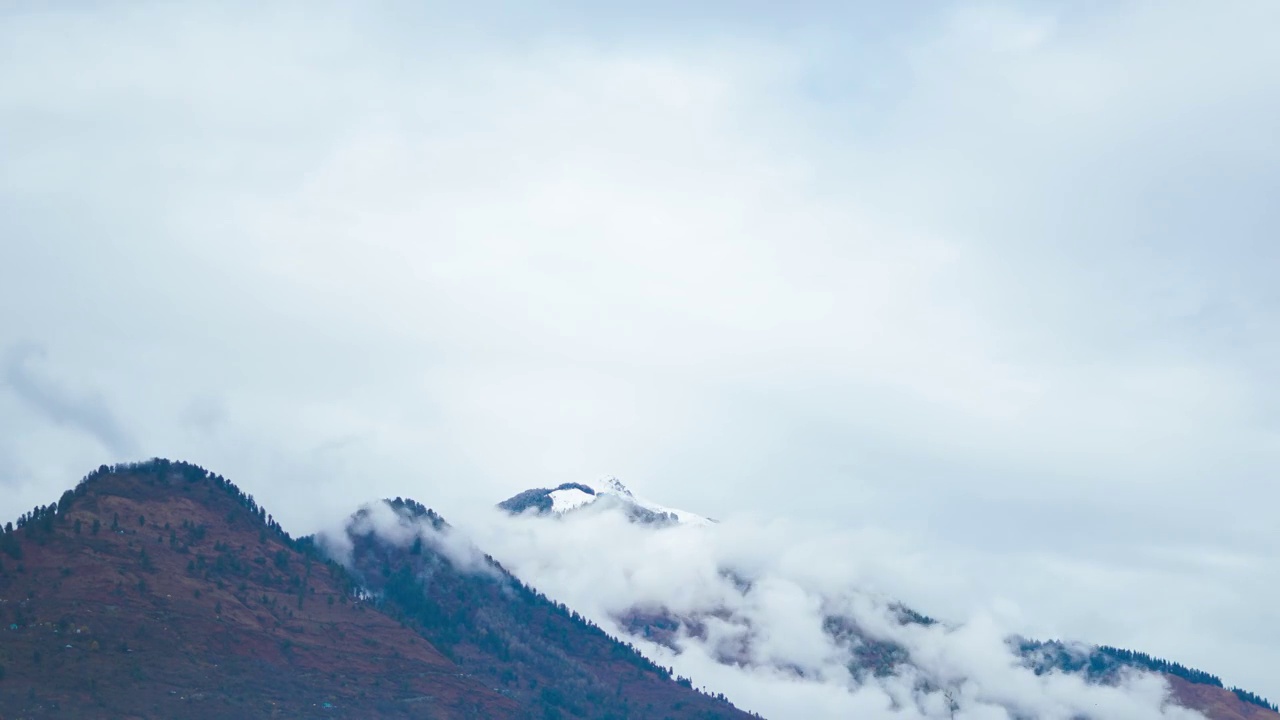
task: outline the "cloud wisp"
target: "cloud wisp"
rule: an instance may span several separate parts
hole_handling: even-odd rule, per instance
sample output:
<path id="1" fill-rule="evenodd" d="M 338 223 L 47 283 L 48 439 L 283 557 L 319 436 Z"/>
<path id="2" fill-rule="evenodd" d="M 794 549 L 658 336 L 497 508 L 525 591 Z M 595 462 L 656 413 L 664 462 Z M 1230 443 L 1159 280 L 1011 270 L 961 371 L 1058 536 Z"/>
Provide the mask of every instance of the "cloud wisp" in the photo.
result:
<path id="1" fill-rule="evenodd" d="M 331 558 L 347 567 L 352 565 L 353 538 L 370 536 L 390 547 L 408 549 L 416 542 L 421 542 L 439 553 L 461 572 L 472 574 L 486 574 L 497 578 L 498 574 L 492 562 L 467 538 L 445 523 L 436 523 L 431 516 L 416 516 L 411 510 L 397 509 L 388 499 L 363 505 L 338 528 L 321 531 L 317 535 L 317 540 Z"/>
<path id="2" fill-rule="evenodd" d="M 32 409 L 47 420 L 82 432 L 99 442 L 111 457 L 128 457 L 136 454 L 138 446 L 122 422 L 99 394 L 75 389 L 42 371 L 41 363 L 45 358 L 45 350 L 32 346 L 16 346 L 4 354 L 3 377 L 8 388 Z"/>

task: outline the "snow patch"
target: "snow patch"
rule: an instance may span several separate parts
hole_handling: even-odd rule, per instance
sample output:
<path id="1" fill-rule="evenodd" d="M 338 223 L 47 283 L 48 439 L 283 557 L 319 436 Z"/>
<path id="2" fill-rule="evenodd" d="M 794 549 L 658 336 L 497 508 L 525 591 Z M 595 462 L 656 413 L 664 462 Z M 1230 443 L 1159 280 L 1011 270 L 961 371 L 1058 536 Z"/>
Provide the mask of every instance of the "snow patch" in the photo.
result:
<path id="1" fill-rule="evenodd" d="M 552 502 L 552 511 L 558 513 L 566 512 L 587 504 L 595 500 L 595 496 L 577 488 L 556 489 L 548 494 Z"/>
<path id="2" fill-rule="evenodd" d="M 616 478 L 611 477 L 598 486 L 592 486 L 598 494 L 608 494 L 615 495 L 647 510 L 657 513 L 665 513 L 675 517 L 678 523 L 683 524 L 706 526 L 714 524 L 713 520 L 690 512 L 668 507 L 634 495 L 623 483 Z"/>

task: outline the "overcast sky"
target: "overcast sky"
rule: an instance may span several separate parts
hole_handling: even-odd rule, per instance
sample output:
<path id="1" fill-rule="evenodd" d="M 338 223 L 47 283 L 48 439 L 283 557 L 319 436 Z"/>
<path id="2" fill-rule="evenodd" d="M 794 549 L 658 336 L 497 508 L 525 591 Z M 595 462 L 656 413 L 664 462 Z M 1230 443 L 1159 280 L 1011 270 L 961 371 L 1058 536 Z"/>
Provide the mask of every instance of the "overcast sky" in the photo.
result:
<path id="1" fill-rule="evenodd" d="M 750 516 L 891 532 L 948 580 L 895 589 L 932 616 L 995 606 L 1028 633 L 1134 647 L 1199 667 L 1279 699 L 1279 535 L 1280 399 L 1273 377 L 1280 360 L 1280 80 L 1280 2 L 1212 2 L 738 3 L 648 3 L 602 12 L 599 4 L 469 4 L 470 11 L 412 3 L 282 5 L 0 2 L 0 514 L 6 519 L 50 501 L 97 464 L 159 455 L 192 460 L 233 479 L 297 533 L 308 532 L 375 495 L 406 495 L 458 516 L 530 487 L 616 475 L 644 495 L 712 517 Z"/>

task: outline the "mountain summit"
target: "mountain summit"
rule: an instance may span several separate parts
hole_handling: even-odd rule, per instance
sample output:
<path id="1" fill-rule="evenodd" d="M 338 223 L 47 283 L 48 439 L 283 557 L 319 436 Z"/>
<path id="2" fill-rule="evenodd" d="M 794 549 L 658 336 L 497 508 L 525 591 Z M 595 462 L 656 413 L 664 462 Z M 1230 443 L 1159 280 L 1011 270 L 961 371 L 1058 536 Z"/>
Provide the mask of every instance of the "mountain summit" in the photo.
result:
<path id="1" fill-rule="evenodd" d="M 498 507 L 514 515 L 546 515 L 555 516 L 582 510 L 623 512 L 631 521 L 641 524 L 660 526 L 681 524 L 686 525 L 712 525 L 715 521 L 694 513 L 665 506 L 637 496 L 617 478 L 611 477 L 598 483 L 567 482 L 553 488 L 537 488 L 526 490 L 498 504 Z"/>
<path id="2" fill-rule="evenodd" d="M 155 460 L 144 463 L 99 468 L 54 504 L 33 509 L 0 534 L 0 717 L 158 718 L 295 717 L 356 718 L 382 717 L 528 718 L 518 703 L 464 672 L 431 643 L 364 600 L 343 567 L 324 558 L 311 540 L 292 538 L 254 499 L 224 478 L 189 463 Z"/>

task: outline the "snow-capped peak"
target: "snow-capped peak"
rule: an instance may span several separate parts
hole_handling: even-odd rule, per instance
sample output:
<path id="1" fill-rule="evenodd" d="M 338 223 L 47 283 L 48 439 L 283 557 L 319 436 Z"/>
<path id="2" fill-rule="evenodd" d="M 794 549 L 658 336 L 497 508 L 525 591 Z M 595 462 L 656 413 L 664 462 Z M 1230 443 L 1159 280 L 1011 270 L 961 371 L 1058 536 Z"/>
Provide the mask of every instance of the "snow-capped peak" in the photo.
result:
<path id="1" fill-rule="evenodd" d="M 657 525 L 683 524 L 698 525 L 709 525 L 715 521 L 696 514 L 664 506 L 636 496 L 617 478 L 611 477 L 594 483 L 565 483 L 550 489 L 534 489 L 523 492 L 499 504 L 500 507 L 516 515 L 534 509 L 540 514 L 552 514 L 559 515 L 588 506 L 604 509 L 617 508 L 623 510 L 632 521 Z"/>

